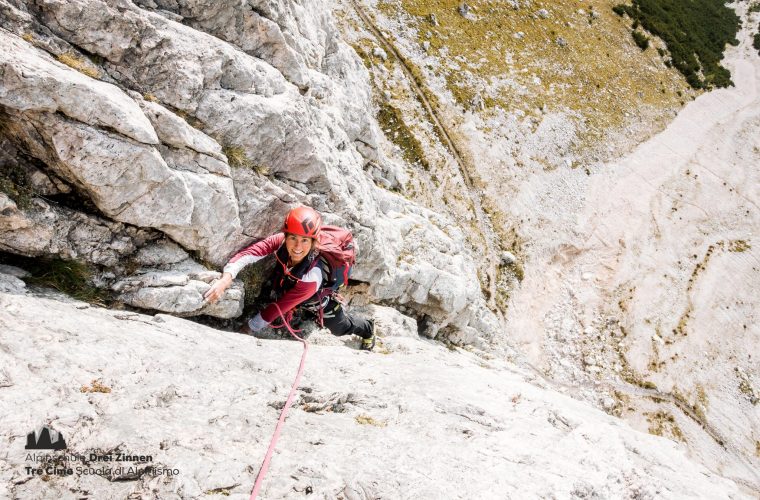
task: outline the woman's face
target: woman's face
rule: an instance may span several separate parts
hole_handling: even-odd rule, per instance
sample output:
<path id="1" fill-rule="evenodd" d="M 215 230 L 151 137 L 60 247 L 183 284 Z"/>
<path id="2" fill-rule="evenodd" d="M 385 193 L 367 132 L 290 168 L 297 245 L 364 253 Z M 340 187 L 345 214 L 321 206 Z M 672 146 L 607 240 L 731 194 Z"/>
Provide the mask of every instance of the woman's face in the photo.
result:
<path id="1" fill-rule="evenodd" d="M 312 238 L 291 234 L 287 234 L 285 240 L 286 249 L 289 255 L 291 263 L 293 265 L 297 264 L 305 258 L 311 250 L 313 242 Z"/>

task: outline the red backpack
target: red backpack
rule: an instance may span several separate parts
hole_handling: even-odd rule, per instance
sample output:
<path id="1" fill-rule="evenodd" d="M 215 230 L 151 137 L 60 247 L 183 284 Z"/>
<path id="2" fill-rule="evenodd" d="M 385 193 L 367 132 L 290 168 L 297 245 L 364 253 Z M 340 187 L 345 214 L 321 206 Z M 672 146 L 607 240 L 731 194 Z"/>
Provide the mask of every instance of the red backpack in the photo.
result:
<path id="1" fill-rule="evenodd" d="M 322 287 L 323 291 L 329 290 L 329 293 L 320 293 L 321 297 L 335 292 L 342 286 L 347 285 L 351 269 L 355 262 L 355 247 L 352 234 L 349 230 L 335 226 L 325 225 L 320 229 L 319 236 L 319 257 L 327 263 L 329 268 L 329 275 L 326 282 Z"/>

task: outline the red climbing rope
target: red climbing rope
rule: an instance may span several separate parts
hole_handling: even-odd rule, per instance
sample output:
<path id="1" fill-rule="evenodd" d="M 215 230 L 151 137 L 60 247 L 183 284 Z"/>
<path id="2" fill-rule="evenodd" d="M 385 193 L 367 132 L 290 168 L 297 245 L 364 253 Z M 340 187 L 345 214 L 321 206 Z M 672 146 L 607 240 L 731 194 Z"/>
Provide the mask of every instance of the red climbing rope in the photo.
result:
<path id="1" fill-rule="evenodd" d="M 308 350 L 308 343 L 302 338 L 295 334 L 302 330 L 293 330 L 279 306 L 275 303 L 276 307 L 284 325 L 293 337 L 303 343 L 304 347 L 300 362 L 299 368 L 285 404 L 282 410 L 274 432 L 271 439 L 267 452 L 257 475 L 254 486 L 251 493 L 250 500 L 254 500 L 257 496 L 259 492 L 265 476 L 275 447 L 283 425 L 297 388 L 304 368 L 306 355 Z"/>

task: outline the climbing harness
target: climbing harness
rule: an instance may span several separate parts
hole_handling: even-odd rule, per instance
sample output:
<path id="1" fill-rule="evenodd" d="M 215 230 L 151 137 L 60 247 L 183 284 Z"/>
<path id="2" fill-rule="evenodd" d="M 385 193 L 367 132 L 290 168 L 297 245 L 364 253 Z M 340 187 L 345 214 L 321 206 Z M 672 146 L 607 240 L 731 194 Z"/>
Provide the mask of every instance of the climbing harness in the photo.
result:
<path id="1" fill-rule="evenodd" d="M 271 458 L 289 409 L 291 405 L 303 371 L 305 364 L 306 355 L 308 350 L 308 342 L 295 334 L 301 330 L 294 330 L 290 325 L 280 307 L 275 302 L 275 306 L 283 322 L 281 326 L 285 326 L 293 337 L 302 343 L 304 347 L 299 366 L 296 376 L 284 406 L 282 410 L 264 459 L 258 473 L 250 496 L 250 500 L 254 500 L 257 496 L 261 488 L 262 483 L 268 469 Z"/>

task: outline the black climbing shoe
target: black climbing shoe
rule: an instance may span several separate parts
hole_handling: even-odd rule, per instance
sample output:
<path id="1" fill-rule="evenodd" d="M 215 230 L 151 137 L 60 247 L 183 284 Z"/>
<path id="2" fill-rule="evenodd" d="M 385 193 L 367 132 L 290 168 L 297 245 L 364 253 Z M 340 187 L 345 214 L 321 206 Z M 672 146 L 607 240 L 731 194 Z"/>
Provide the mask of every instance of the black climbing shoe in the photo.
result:
<path id="1" fill-rule="evenodd" d="M 372 351 L 375 346 L 376 342 L 376 336 L 374 332 L 375 329 L 374 324 L 374 320 L 370 319 L 371 320 L 367 320 L 371 327 L 371 336 L 368 338 L 363 338 L 361 342 L 360 348 L 361 350 Z"/>

